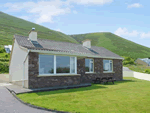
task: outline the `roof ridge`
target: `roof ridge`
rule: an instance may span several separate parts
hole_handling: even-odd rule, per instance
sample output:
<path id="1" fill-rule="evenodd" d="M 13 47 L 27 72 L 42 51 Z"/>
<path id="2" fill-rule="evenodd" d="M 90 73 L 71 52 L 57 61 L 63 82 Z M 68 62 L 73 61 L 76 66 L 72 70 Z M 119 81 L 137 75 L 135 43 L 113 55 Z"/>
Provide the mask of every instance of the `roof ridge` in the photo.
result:
<path id="1" fill-rule="evenodd" d="M 43 40 L 47 41 L 45 40 L 56 42 L 64 43 L 68 43 L 76 45 L 81 45 L 82 47 L 82 44 L 79 44 L 68 42 L 59 41 L 47 39 L 36 38 L 39 40 Z M 19 36 L 27 38 L 30 38 L 27 36 L 19 35 L 15 34 L 14 36 Z M 92 46 L 90 47 L 94 47 L 103 48 L 105 47 Z"/>

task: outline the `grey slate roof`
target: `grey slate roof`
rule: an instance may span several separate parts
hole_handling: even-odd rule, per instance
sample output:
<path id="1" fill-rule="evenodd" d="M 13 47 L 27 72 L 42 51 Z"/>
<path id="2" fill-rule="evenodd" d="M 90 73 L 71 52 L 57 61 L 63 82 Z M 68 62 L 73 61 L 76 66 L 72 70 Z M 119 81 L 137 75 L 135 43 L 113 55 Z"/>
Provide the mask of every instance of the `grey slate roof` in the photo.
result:
<path id="1" fill-rule="evenodd" d="M 82 44 L 77 44 L 66 42 L 61 42 L 45 39 L 39 39 L 38 37 L 37 41 L 39 45 L 34 45 L 29 39 L 28 41 L 28 37 L 17 35 L 14 36 L 20 46 L 24 47 L 28 49 L 37 50 L 54 51 L 60 52 L 73 53 L 89 55 L 95 55 L 97 56 L 114 58 L 114 57 L 119 59 L 123 59 L 123 58 L 116 54 L 102 47 L 91 46 L 91 49 L 86 48 L 81 45 Z"/>

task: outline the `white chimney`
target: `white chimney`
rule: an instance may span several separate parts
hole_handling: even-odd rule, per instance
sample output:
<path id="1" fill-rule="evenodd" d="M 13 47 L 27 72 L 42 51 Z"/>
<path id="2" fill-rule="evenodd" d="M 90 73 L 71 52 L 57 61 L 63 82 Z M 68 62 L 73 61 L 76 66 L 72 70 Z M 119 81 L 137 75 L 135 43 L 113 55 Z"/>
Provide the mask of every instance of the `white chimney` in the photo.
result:
<path id="1" fill-rule="evenodd" d="M 91 40 L 87 39 L 83 41 L 82 42 L 84 47 L 91 48 Z"/>
<path id="2" fill-rule="evenodd" d="M 36 33 L 35 28 L 31 28 L 33 29 L 29 32 L 29 40 L 36 41 L 37 41 L 37 31 Z"/>

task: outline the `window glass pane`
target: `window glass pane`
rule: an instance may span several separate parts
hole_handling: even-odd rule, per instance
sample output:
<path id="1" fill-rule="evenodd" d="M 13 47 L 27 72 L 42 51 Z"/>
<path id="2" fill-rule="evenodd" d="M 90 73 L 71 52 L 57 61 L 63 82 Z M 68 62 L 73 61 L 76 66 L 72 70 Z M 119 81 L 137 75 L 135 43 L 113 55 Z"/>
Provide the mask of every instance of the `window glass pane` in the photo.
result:
<path id="1" fill-rule="evenodd" d="M 52 55 L 39 55 L 39 74 L 53 74 L 54 72 L 54 56 Z"/>
<path id="2" fill-rule="evenodd" d="M 109 71 L 109 65 L 110 67 L 109 60 L 103 60 L 103 70 L 105 71 Z"/>
<path id="3" fill-rule="evenodd" d="M 70 57 L 70 67 L 71 69 L 70 68 L 71 73 L 75 73 L 75 57 Z"/>
<path id="4" fill-rule="evenodd" d="M 93 72 L 93 63 L 91 63 L 91 67 L 90 71 Z"/>
<path id="5" fill-rule="evenodd" d="M 110 71 L 112 71 L 112 63 L 110 63 Z"/>
<path id="6" fill-rule="evenodd" d="M 70 57 L 68 56 L 56 56 L 56 73 L 70 73 Z"/>
<path id="7" fill-rule="evenodd" d="M 89 72 L 89 59 L 85 59 L 85 71 L 88 72 Z"/>

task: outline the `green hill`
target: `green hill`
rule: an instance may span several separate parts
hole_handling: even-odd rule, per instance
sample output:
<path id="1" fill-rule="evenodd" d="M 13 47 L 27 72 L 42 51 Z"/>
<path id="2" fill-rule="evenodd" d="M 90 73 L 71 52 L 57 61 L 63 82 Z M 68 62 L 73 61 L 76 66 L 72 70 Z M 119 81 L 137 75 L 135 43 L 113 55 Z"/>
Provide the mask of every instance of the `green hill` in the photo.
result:
<path id="1" fill-rule="evenodd" d="M 93 33 L 74 35 L 66 35 L 60 32 L 52 30 L 34 23 L 18 18 L 9 15 L 2 12 L 0 12 L 0 45 L 5 45 L 12 44 L 13 35 L 16 34 L 22 35 L 24 36 L 28 36 L 28 32 L 30 31 L 32 27 L 36 28 L 36 30 L 38 33 L 38 38 L 45 39 L 49 39 L 58 41 L 62 41 L 74 43 L 82 43 L 83 40 L 87 39 L 91 39 L 92 41 L 92 45 L 95 46 L 99 46 L 104 47 L 109 50 L 121 56 L 129 56 L 135 59 L 138 58 L 150 57 L 150 48 L 137 44 L 133 42 L 120 37 L 114 34 L 106 32 L 100 33 Z"/>
<path id="2" fill-rule="evenodd" d="M 150 48 L 143 46 L 133 42 L 120 37 L 112 33 L 107 32 L 103 32 L 101 33 L 92 33 L 84 34 L 72 35 L 68 35 L 70 36 L 77 40 L 79 43 L 83 43 L 81 42 L 86 39 L 90 39 L 92 40 L 91 44 L 93 45 L 91 46 L 96 46 L 103 47 L 121 56 L 129 56 L 135 59 L 138 58 L 150 57 Z"/>
<path id="3" fill-rule="evenodd" d="M 32 27 L 36 28 L 36 30 L 38 33 L 38 37 L 41 38 L 45 38 L 58 41 L 62 41 L 74 43 L 79 43 L 76 40 L 60 32 L 52 30 L 47 28 L 33 23 L 28 21 L 22 20 L 24 19 L 17 18 L 13 16 L 11 16 L 2 12 L 0 12 L 0 45 L 3 45 L 12 44 L 13 35 L 16 34 L 22 35 L 24 36 L 28 36 L 28 32 L 30 31 Z"/>

